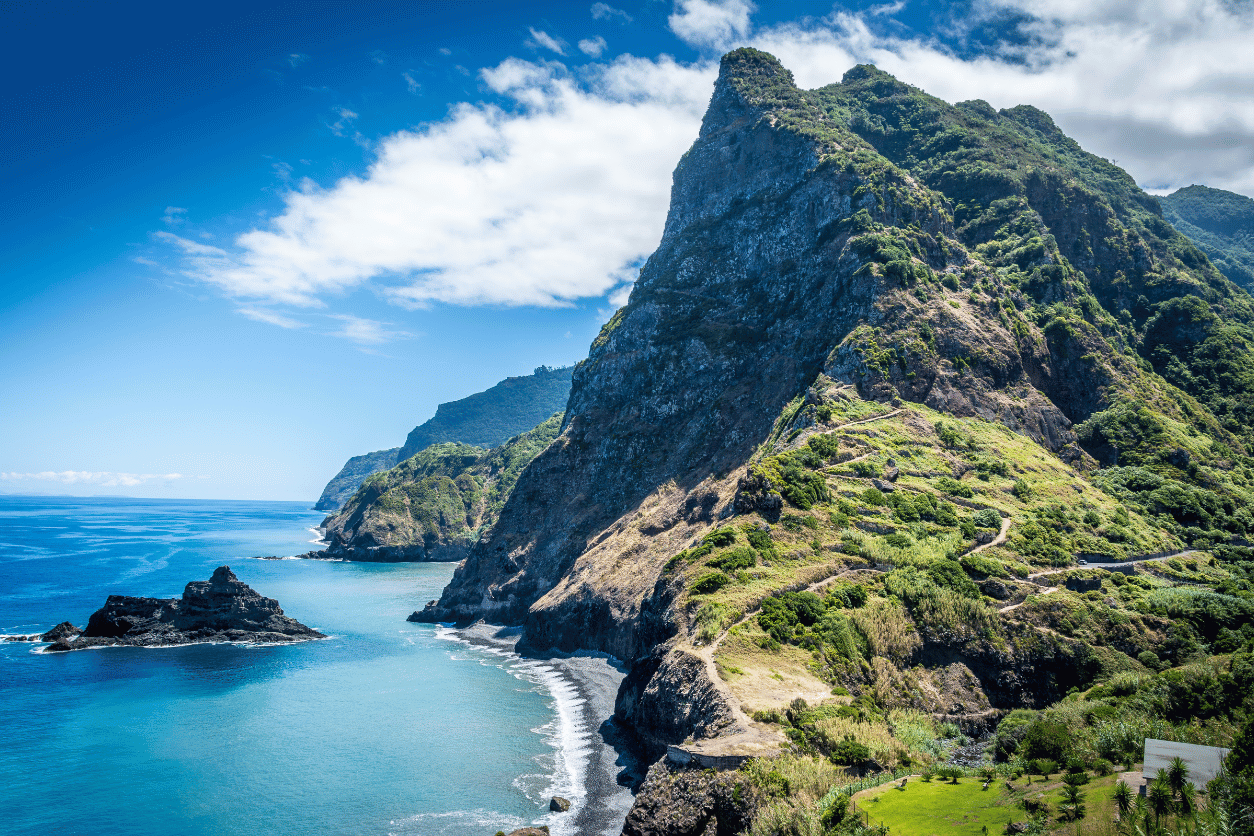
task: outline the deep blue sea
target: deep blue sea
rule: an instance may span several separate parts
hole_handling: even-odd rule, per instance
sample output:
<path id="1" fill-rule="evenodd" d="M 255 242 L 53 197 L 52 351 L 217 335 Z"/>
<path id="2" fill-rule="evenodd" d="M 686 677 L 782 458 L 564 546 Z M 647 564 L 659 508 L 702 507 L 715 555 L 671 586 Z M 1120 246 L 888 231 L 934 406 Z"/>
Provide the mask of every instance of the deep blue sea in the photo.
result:
<path id="1" fill-rule="evenodd" d="M 559 834 L 571 825 L 547 813 L 549 795 L 581 793 L 570 707 L 560 699 L 568 686 L 545 664 L 465 642 L 445 628 L 405 623 L 405 616 L 439 594 L 454 570 L 451 564 L 375 564 L 298 560 L 252 561 L 254 555 L 295 555 L 312 549 L 321 515 L 304 503 L 0 497 L 0 634 L 39 633 L 66 619 L 81 627 L 110 593 L 176 598 L 189 580 L 205 580 L 223 563 L 263 595 L 277 599 L 288 615 L 331 636 L 328 640 L 281 646 L 203 645 L 161 649 L 114 648 L 59 654 L 36 654 L 29 643 L 0 642 L 0 833 L 13 834 L 296 836 L 303 834 L 488 834 L 533 823 L 551 824 Z"/>

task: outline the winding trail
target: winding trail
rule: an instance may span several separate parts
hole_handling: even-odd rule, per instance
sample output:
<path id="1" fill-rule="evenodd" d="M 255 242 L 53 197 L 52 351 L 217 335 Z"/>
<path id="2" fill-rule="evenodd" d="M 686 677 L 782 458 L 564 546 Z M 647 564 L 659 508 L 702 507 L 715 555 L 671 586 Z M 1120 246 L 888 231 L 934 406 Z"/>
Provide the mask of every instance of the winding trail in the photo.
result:
<path id="1" fill-rule="evenodd" d="M 1058 592 L 1060 588 L 1056 586 L 1046 588 L 1038 592 L 1030 594 L 1022 601 L 1018 603 L 997 609 L 999 613 L 1006 613 L 1014 610 L 1033 598 L 1047 595 Z"/>
<path id="2" fill-rule="evenodd" d="M 1000 545 L 1006 542 L 1011 523 L 1009 516 L 1001 519 L 1001 526 L 998 535 L 990 542 L 976 547 L 970 550 L 967 554 L 975 554 L 986 549 Z"/>

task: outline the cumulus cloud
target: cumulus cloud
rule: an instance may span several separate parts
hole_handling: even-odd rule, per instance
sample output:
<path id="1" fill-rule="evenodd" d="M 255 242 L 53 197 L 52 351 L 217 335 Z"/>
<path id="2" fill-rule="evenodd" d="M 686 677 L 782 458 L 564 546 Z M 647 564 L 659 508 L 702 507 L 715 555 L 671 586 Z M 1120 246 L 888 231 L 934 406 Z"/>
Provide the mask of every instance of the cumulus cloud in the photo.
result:
<path id="1" fill-rule="evenodd" d="M 34 473 L 0 472 L 0 480 L 19 482 L 53 482 L 65 485 L 91 485 L 101 487 L 133 487 L 149 482 L 168 482 L 185 478 L 182 474 L 175 473 L 165 474 L 141 474 L 116 472 L 60 471 L 45 471 Z"/>
<path id="2" fill-rule="evenodd" d="M 604 51 L 607 46 L 607 41 L 602 37 L 598 36 L 591 39 L 583 39 L 578 42 L 578 47 L 580 51 L 589 56 L 595 58 L 600 56 Z"/>
<path id="3" fill-rule="evenodd" d="M 655 61 L 624 56 L 575 76 L 560 63 L 511 59 L 480 73 L 485 86 L 517 103 L 512 111 L 489 104 L 458 106 L 448 119 L 381 140 L 375 161 L 363 175 L 346 177 L 325 190 L 309 184 L 285 195 L 286 208 L 265 227 L 237 237 L 232 253 L 163 231 L 158 237 L 183 251 L 185 271 L 244 301 L 311 306 L 324 305 L 323 297 L 373 281 L 390 300 L 407 307 L 438 303 L 554 306 L 601 295 L 635 277 L 634 268 L 657 245 L 665 219 L 671 171 L 696 134 L 715 73 L 713 65 L 685 66 L 665 57 Z"/>
<path id="4" fill-rule="evenodd" d="M 625 56 L 572 69 L 557 61 L 509 59 L 478 74 L 485 87 L 507 103 L 457 104 L 447 118 L 381 139 L 367 171 L 323 187 L 304 181 L 285 192 L 283 210 L 227 247 L 214 247 L 163 230 L 156 236 L 179 251 L 185 273 L 216 286 L 236 300 L 243 315 L 280 325 L 300 321 L 273 306 L 324 306 L 329 298 L 365 285 L 398 305 L 417 307 L 438 303 L 554 306 L 610 294 L 618 305 L 661 235 L 674 165 L 695 137 L 717 68 L 711 57 L 693 64 Z M 1031 103 L 1047 111 L 1086 148 L 1119 161 L 1146 187 L 1164 190 L 1195 182 L 1254 193 L 1254 64 L 1245 57 L 1254 34 L 1250 7 L 1217 1 L 1140 3 L 1129 0 L 978 0 L 950 23 L 955 43 L 990 20 L 1011 21 L 1015 36 L 978 54 L 959 51 L 890 23 L 895 4 L 753 29 L 750 4 L 741 0 L 678 0 L 668 22 L 677 36 L 704 50 L 745 42 L 778 55 L 804 88 L 833 83 L 854 63 L 870 62 L 950 102 L 981 97 L 999 108 Z M 398 338 L 386 324 L 337 320 L 336 334 L 369 345 L 375 337 Z M 622 19 L 619 11 L 600 3 L 592 6 L 593 18 Z M 344 110 L 341 130 L 348 131 L 356 114 Z"/>
<path id="5" fill-rule="evenodd" d="M 527 43 L 530 47 L 548 49 L 560 55 L 565 55 L 566 42 L 560 39 L 552 37 L 545 32 L 536 30 L 535 28 L 529 28 L 531 38 Z"/>
<path id="6" fill-rule="evenodd" d="M 187 209 L 173 206 L 167 206 L 164 211 L 161 221 L 170 226 L 175 226 L 184 223 L 186 219 Z"/>
<path id="7" fill-rule="evenodd" d="M 746 0 L 677 0 L 674 13 L 669 16 L 668 24 L 672 32 L 683 41 L 699 49 L 722 51 L 743 41 L 750 28 L 750 16 L 756 7 Z"/>
<path id="8" fill-rule="evenodd" d="M 1019 37 L 974 57 L 963 57 L 930 39 L 885 34 L 868 19 L 842 11 L 820 21 L 771 27 L 755 33 L 750 42 L 779 56 L 802 86 L 812 87 L 838 80 L 841 69 L 858 62 L 871 63 L 949 102 L 981 97 L 998 108 L 1030 103 L 1050 113 L 1062 127 L 1090 151 L 1117 159 L 1144 187 L 1173 188 L 1196 181 L 1239 191 L 1254 192 L 1254 101 L 1247 92 L 1254 88 L 1254 63 L 1248 59 L 1249 44 L 1254 42 L 1254 6 L 1214 0 L 1167 2 L 1048 0 L 985 2 L 975 5 L 975 16 L 955 21 L 955 27 L 974 26 L 1000 13 L 1016 20 Z"/>

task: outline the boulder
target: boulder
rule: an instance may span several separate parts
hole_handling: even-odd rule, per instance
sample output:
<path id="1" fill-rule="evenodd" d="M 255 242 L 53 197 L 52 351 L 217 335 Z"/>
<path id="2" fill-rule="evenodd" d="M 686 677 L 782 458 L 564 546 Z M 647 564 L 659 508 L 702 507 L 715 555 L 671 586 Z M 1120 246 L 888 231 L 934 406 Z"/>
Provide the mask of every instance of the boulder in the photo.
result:
<path id="1" fill-rule="evenodd" d="M 552 812 L 566 812 L 570 809 L 571 803 L 570 801 L 561 797 L 555 796 L 551 798 L 549 805 L 549 810 Z"/>

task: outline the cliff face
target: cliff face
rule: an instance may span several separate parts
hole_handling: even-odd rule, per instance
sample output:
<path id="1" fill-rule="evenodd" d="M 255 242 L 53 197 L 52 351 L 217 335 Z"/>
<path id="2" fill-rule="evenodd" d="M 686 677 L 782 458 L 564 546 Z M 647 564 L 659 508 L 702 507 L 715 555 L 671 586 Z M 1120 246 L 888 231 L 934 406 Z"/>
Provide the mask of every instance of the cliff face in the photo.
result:
<path id="1" fill-rule="evenodd" d="M 1072 427 L 1083 422 L 1085 443 L 1104 456 L 1126 424 L 1119 409 L 1139 403 L 1163 418 L 1164 434 L 1187 421 L 1211 434 L 1216 468 L 1243 443 L 1192 397 L 1211 398 L 1206 387 L 1172 389 L 1137 356 L 1149 327 L 1183 296 L 1195 297 L 1220 322 L 1249 322 L 1250 302 L 1157 214 L 1157 205 L 1117 168 L 1085 153 L 1032 107 L 998 112 L 980 101 L 950 107 L 868 66 L 851 69 L 840 85 L 800 92 L 777 60 L 753 49 L 726 55 L 698 139 L 677 166 L 665 233 L 625 306 L 611 318 L 576 371 L 560 436 L 524 470 L 496 525 L 474 545 L 440 599 L 413 617 L 417 620 L 523 624 L 523 646 L 600 650 L 636 663 L 620 694 L 620 712 L 655 744 L 725 732 L 736 713 L 707 665 L 687 646 L 705 609 L 684 573 L 666 570 L 718 522 L 739 514 L 778 518 L 788 477 L 782 464 L 758 467 L 763 455 L 784 451 L 811 456 L 813 501 L 822 503 L 837 543 L 811 543 L 783 559 L 817 573 L 788 583 L 833 578 L 839 566 L 804 566 L 842 552 L 841 538 L 895 532 L 902 518 L 849 532 L 850 516 L 879 513 L 830 501 L 818 455 L 796 448 L 836 411 L 904 415 L 901 438 L 910 455 L 926 447 L 956 480 L 972 468 L 979 442 L 971 437 L 959 453 L 936 416 L 984 419 L 1008 427 L 1070 475 L 1098 466 Z M 1033 701 L 1032 687 L 1060 688 L 1069 653 L 1052 649 L 1020 657 L 1040 670 L 1015 680 L 995 670 L 1020 658 L 977 649 L 962 657 L 1005 703 Z M 1191 361 L 1190 332 L 1177 345 L 1161 340 L 1160 362 Z M 1027 525 L 1023 553 L 1047 548 Z M 735 604 L 742 613 L 761 602 L 746 591 Z M 739 582 L 729 573 L 716 583 L 758 583 L 750 572 Z M 941 476 L 934 468 L 909 474 L 922 480 Z M 791 506 L 810 509 L 809 499 L 788 495 Z M 1090 490 L 1075 479 L 1069 500 Z"/>
<path id="2" fill-rule="evenodd" d="M 954 310 L 940 294 L 921 300 L 886 268 L 906 265 L 914 276 L 960 275 L 976 266 L 958 240 L 942 200 L 876 154 L 856 135 L 833 124 L 827 142 L 783 128 L 762 99 L 761 90 L 795 92 L 789 72 L 762 53 L 740 52 L 726 58 L 698 139 L 677 167 L 664 240 L 644 268 L 628 305 L 612 317 L 575 373 L 562 436 L 525 472 L 492 537 L 479 544 L 427 619 L 468 621 L 480 617 L 526 625 L 527 641 L 569 649 L 580 644 L 634 659 L 672 629 L 656 621 L 654 633 L 635 631 L 663 561 L 729 508 L 738 470 L 770 434 L 779 412 L 824 372 L 878 397 L 914 397 L 961 414 L 984 413 L 1078 458 L 1068 417 L 1031 383 L 1057 377 L 1046 343 L 1031 326 L 1021 341 L 988 310 L 966 304 Z M 943 344 L 908 368 L 878 369 L 877 327 L 917 335 L 929 322 Z M 994 375 L 962 374 L 945 357 L 962 353 L 982 356 Z M 909 236 L 888 239 L 883 230 L 909 230 Z M 894 387 L 911 370 L 909 386 Z"/>
<path id="3" fill-rule="evenodd" d="M 493 524 L 525 466 L 556 437 L 560 422 L 560 413 L 491 450 L 458 443 L 433 444 L 390 470 L 369 477 L 338 513 L 329 516 L 322 524 L 330 544 L 327 553 L 354 559 L 386 562 L 405 561 L 460 561 L 482 532 Z"/>
<path id="4" fill-rule="evenodd" d="M 396 465 L 401 448 L 397 447 L 350 458 L 336 476 L 327 484 L 313 509 L 323 511 L 336 511 L 352 496 L 369 476 L 390 469 Z"/>

